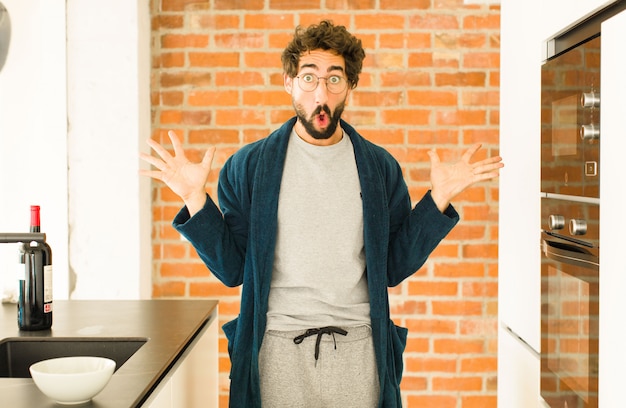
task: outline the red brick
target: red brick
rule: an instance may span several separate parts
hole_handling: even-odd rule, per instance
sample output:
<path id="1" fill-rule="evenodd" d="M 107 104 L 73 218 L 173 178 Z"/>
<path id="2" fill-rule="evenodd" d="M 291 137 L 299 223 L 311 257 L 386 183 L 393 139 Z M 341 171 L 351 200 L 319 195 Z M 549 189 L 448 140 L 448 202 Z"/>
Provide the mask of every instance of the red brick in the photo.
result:
<path id="1" fill-rule="evenodd" d="M 439 301 L 432 301 L 432 312 L 434 316 L 440 315 L 445 316 L 472 316 L 481 315 L 482 313 L 483 306 L 481 301 L 462 301 L 443 300 Z"/>
<path id="2" fill-rule="evenodd" d="M 190 27 L 195 30 L 202 29 L 220 30 L 231 29 L 235 29 L 239 27 L 239 17 L 235 15 L 221 15 L 202 13 L 194 13 L 187 16 L 190 22 Z"/>
<path id="3" fill-rule="evenodd" d="M 160 56 L 160 65 L 164 68 L 180 67 L 184 66 L 185 60 L 184 53 L 178 52 L 171 52 L 167 53 L 162 53 Z"/>
<path id="4" fill-rule="evenodd" d="M 409 283 L 409 294 L 413 295 L 433 297 L 458 295 L 458 285 L 456 282 L 440 281 L 423 281 L 411 280 Z"/>
<path id="5" fill-rule="evenodd" d="M 184 11 L 187 6 L 193 4 L 197 3 L 203 0 L 160 0 L 161 6 L 161 10 L 166 12 L 169 11 Z"/>
<path id="6" fill-rule="evenodd" d="M 217 52 L 191 52 L 188 56 L 191 67 L 236 67 L 239 63 L 239 54 L 235 52 L 225 52 L 221 53 Z"/>
<path id="7" fill-rule="evenodd" d="M 455 30 L 459 29 L 459 19 L 457 16 L 450 14 L 439 14 L 419 13 L 409 17 L 409 27 L 412 29 L 428 29 L 445 30 L 443 29 Z"/>
<path id="8" fill-rule="evenodd" d="M 438 86 L 467 86 L 484 87 L 486 84 L 486 74 L 483 72 L 474 71 L 472 72 L 444 73 L 435 73 L 435 84 Z"/>
<path id="9" fill-rule="evenodd" d="M 481 339 L 449 339 L 446 338 L 442 339 L 433 339 L 433 352 L 440 354 L 477 354 L 484 351 L 484 341 Z"/>
<path id="10" fill-rule="evenodd" d="M 177 297 L 181 297 L 185 295 L 186 283 L 179 281 L 173 282 L 166 282 L 158 284 L 153 284 L 152 295 L 154 298 Z"/>
<path id="11" fill-rule="evenodd" d="M 218 10 L 248 10 L 246 11 L 261 10 L 264 6 L 264 0 L 215 0 L 215 9 Z"/>
<path id="12" fill-rule="evenodd" d="M 376 4 L 376 0 L 326 0 L 326 6 L 328 9 L 351 10 L 367 10 L 375 8 Z M 383 6 L 381 9 L 385 9 Z"/>
<path id="13" fill-rule="evenodd" d="M 432 46 L 431 35 L 430 33 L 407 33 L 404 32 L 400 33 L 380 33 L 380 48 L 417 49 L 429 48 Z"/>
<path id="14" fill-rule="evenodd" d="M 457 361 L 455 357 L 414 357 L 409 355 L 405 355 L 405 366 L 408 371 L 418 373 L 431 373 L 435 372 L 444 373 L 442 372 L 449 373 L 456 372 Z"/>
<path id="15" fill-rule="evenodd" d="M 457 408 L 457 398 L 452 395 L 448 395 L 434 394 L 430 393 L 426 395 L 410 395 L 407 397 L 408 405 L 409 407 L 432 408 Z"/>
<path id="16" fill-rule="evenodd" d="M 276 30 L 280 29 L 292 31 L 295 27 L 294 20 L 295 15 L 282 13 L 280 14 L 246 14 L 244 17 L 244 29 L 257 30 L 265 30 L 269 29 Z"/>
<path id="17" fill-rule="evenodd" d="M 475 408 L 496 407 L 497 403 L 497 398 L 493 395 L 469 395 L 463 396 L 461 398 L 462 408 Z"/>
<path id="18" fill-rule="evenodd" d="M 421 319 L 406 319 L 406 327 L 408 328 L 410 333 L 424 333 L 432 335 L 433 334 L 452 334 L 456 332 L 457 326 L 456 322 L 452 320 L 447 320 L 439 318 L 437 319 L 428 319 L 425 318 Z"/>
<path id="19" fill-rule="evenodd" d="M 184 20 L 182 15 L 162 15 L 151 18 L 151 26 L 152 30 L 169 29 L 174 29 L 183 27 Z"/>
<path id="20" fill-rule="evenodd" d="M 274 91 L 266 90 L 245 90 L 243 93 L 243 97 L 242 104 L 262 107 L 287 105 L 291 103 L 291 99 L 289 94 L 283 89 Z"/>
<path id="21" fill-rule="evenodd" d="M 273 10 L 291 10 L 306 9 L 317 8 L 319 5 L 319 0 L 269 0 L 269 8 Z"/>
<path id="22" fill-rule="evenodd" d="M 454 106 L 458 104 L 457 91 L 434 91 L 429 90 L 425 91 L 408 91 L 408 103 L 417 106 Z"/>
<path id="23" fill-rule="evenodd" d="M 386 10 L 424 10 L 429 8 L 431 4 L 431 0 L 380 0 L 380 8 Z"/>
<path id="24" fill-rule="evenodd" d="M 218 144 L 235 144 L 239 142 L 239 131 L 232 129 L 215 128 L 206 128 L 206 127 L 198 130 L 190 130 L 189 135 L 189 142 L 195 144 L 209 144 L 213 145 Z"/>
<path id="25" fill-rule="evenodd" d="M 239 92 L 235 90 L 208 90 L 206 91 L 191 91 L 188 95 L 187 103 L 192 106 L 236 106 L 239 101 Z"/>
<path id="26" fill-rule="evenodd" d="M 203 277 L 210 276 L 210 272 L 207 267 L 202 264 L 190 263 L 182 263 L 178 262 L 174 263 L 170 262 L 165 262 L 161 264 L 160 272 L 161 276 L 166 277 Z"/>
<path id="27" fill-rule="evenodd" d="M 265 41 L 265 37 L 264 33 L 251 33 L 247 34 L 243 33 L 232 33 L 227 34 L 219 34 L 214 36 L 215 43 L 217 47 L 224 48 L 240 49 L 243 48 L 259 48 L 263 47 Z"/>
<path id="28" fill-rule="evenodd" d="M 404 28 L 405 21 L 405 17 L 401 15 L 395 14 L 375 13 L 377 14 L 356 14 L 354 17 L 356 29 L 365 29 L 369 30 L 374 29 L 385 29 L 387 30 L 391 28 Z"/>
<path id="29" fill-rule="evenodd" d="M 261 73 L 254 71 L 220 71 L 215 73 L 215 84 L 220 87 L 233 87 L 237 88 L 242 87 L 264 85 L 263 77 Z"/>
<path id="30" fill-rule="evenodd" d="M 472 376 L 468 377 L 434 377 L 432 381 L 432 387 L 433 391 L 473 391 L 478 392 L 482 391 L 483 381 L 481 377 Z"/>
<path id="31" fill-rule="evenodd" d="M 461 359 L 461 372 L 469 372 L 474 373 L 495 371 L 497 368 L 497 359 L 494 355 L 490 357 L 467 357 Z"/>
<path id="32" fill-rule="evenodd" d="M 208 35 L 186 34 L 183 35 L 179 34 L 168 34 L 161 37 L 161 47 L 166 48 L 205 48 L 208 44 Z"/>
<path id="33" fill-rule="evenodd" d="M 478 29 L 493 29 L 498 30 L 500 27 L 500 14 L 478 15 L 473 15 L 467 16 L 463 18 L 463 29 L 467 30 Z"/>
<path id="34" fill-rule="evenodd" d="M 215 124 L 218 125 L 230 126 L 247 125 L 260 125 L 265 123 L 265 118 L 263 113 L 258 110 L 242 109 L 229 109 L 227 110 L 217 110 L 215 113 Z"/>
<path id="35" fill-rule="evenodd" d="M 404 125 L 427 125 L 430 121 L 431 112 L 427 110 L 407 109 L 402 110 L 398 109 L 397 110 L 383 111 L 382 114 L 383 122 L 387 124 Z"/>

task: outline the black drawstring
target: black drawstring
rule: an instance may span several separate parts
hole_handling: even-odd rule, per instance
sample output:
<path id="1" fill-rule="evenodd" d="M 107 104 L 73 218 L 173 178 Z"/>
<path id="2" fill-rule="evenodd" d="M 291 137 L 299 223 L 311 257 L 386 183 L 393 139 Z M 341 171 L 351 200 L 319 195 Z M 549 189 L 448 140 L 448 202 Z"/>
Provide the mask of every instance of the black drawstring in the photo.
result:
<path id="1" fill-rule="evenodd" d="M 327 334 L 333 336 L 334 346 L 336 350 L 336 341 L 334 335 L 336 333 L 345 336 L 349 333 L 345 330 L 334 326 L 326 326 L 328 327 L 316 328 L 308 329 L 305 333 L 294 338 L 294 344 L 301 344 L 305 338 L 312 336 L 317 335 L 315 350 L 315 359 L 317 363 L 319 355 L 319 348 L 321 340 L 322 335 Z"/>

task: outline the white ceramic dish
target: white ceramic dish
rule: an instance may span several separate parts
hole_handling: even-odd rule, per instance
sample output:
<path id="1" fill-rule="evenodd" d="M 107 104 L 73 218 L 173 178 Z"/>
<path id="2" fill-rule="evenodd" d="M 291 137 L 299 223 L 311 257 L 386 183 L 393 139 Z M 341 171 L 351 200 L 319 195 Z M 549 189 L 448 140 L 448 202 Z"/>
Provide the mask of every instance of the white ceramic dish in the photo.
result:
<path id="1" fill-rule="evenodd" d="M 30 373 L 37 387 L 47 396 L 60 404 L 70 405 L 88 402 L 104 388 L 109 381 L 115 369 L 116 363 L 111 359 L 99 357 L 62 357 L 38 362 L 30 366 Z"/>

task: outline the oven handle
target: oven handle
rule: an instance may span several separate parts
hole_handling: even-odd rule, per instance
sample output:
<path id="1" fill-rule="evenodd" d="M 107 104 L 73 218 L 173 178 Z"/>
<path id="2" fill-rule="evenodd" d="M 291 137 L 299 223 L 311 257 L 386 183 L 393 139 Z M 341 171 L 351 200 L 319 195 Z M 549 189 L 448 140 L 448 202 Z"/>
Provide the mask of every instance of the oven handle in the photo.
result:
<path id="1" fill-rule="evenodd" d="M 591 269 L 599 272 L 599 257 L 592 254 L 577 246 L 561 242 L 557 242 L 546 239 L 543 239 L 542 244 L 542 250 L 547 257 L 556 261 Z"/>

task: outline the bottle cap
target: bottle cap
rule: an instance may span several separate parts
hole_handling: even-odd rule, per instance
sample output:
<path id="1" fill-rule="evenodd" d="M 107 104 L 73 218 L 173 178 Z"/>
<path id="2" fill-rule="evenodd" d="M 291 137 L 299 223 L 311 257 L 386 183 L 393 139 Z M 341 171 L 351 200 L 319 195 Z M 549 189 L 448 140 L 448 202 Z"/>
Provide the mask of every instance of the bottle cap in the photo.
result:
<path id="1" fill-rule="evenodd" d="M 30 210 L 31 208 L 31 219 L 30 223 L 31 229 L 32 231 L 32 227 L 40 227 L 40 206 L 36 205 L 31 205 Z"/>

